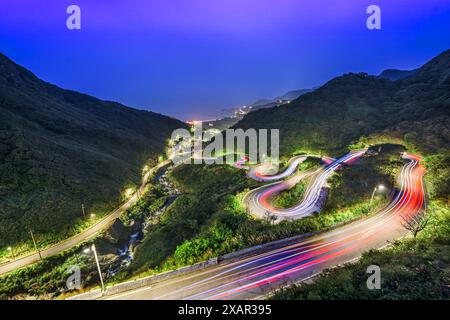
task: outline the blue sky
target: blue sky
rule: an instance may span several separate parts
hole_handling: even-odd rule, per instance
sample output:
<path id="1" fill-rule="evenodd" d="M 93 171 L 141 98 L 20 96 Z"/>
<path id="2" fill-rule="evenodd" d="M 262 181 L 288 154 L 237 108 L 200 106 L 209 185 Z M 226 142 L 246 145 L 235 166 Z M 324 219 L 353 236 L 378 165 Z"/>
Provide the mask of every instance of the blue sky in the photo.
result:
<path id="1" fill-rule="evenodd" d="M 290 90 L 318 86 L 333 77 L 349 71 L 377 74 L 386 68 L 410 69 L 419 66 L 439 53 L 450 48 L 450 0 L 397 0 L 379 1 L 351 0 L 341 1 L 321 0 L 311 1 L 289 0 L 174 0 L 170 1 L 148 0 L 119 1 L 115 0 L 24 0 L 0 2 L 0 51 L 46 80 L 62 87 L 72 89 L 141 109 L 147 109 L 184 119 L 210 118 L 224 109 L 252 102 L 257 99 L 274 97 Z M 366 7 L 375 3 L 381 7 L 382 30 L 367 30 L 366 25 Z M 66 9 L 72 3 L 81 7 L 82 29 L 69 31 L 66 27 Z"/>

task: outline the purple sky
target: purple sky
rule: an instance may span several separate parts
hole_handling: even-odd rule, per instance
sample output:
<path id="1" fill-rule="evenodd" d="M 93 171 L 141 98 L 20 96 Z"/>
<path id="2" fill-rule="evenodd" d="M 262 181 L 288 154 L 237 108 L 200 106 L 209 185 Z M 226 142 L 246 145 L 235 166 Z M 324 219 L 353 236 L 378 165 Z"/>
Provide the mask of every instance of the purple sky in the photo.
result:
<path id="1" fill-rule="evenodd" d="M 377 74 L 385 68 L 415 68 L 442 51 L 450 48 L 450 0 L 333 0 L 302 1 L 298 0 L 98 0 L 1 0 L 0 5 L 0 51 L 46 80 L 63 87 L 80 91 L 105 99 L 118 101 L 133 107 L 148 109 L 183 119 L 206 118 L 219 113 L 222 109 L 252 102 L 257 99 L 274 97 L 290 90 L 318 86 L 333 77 L 349 71 Z M 66 7 L 71 4 L 80 5 L 82 13 L 82 30 L 70 31 L 66 28 Z M 366 7 L 371 4 L 380 5 L 382 12 L 382 29 L 371 31 L 366 28 Z"/>

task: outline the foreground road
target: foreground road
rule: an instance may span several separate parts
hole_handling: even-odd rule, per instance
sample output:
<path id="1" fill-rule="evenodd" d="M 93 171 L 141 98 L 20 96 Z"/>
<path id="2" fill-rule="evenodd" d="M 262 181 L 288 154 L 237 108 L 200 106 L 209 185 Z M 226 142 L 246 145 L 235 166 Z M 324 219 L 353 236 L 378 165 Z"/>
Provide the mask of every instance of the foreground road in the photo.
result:
<path id="1" fill-rule="evenodd" d="M 152 175 L 160 169 L 170 164 L 172 160 L 167 160 L 160 163 L 148 171 L 143 178 L 143 181 L 137 192 L 135 192 L 131 198 L 125 203 L 110 214 L 92 226 L 72 237 L 58 243 L 50 247 L 44 249 L 40 251 L 42 258 L 45 258 L 54 255 L 78 245 L 87 240 L 92 238 L 101 232 L 107 230 L 112 223 L 125 211 L 136 203 L 139 199 L 139 195 L 143 193 L 148 182 Z M 37 262 L 41 259 L 37 252 L 32 254 L 22 257 L 10 262 L 0 265 L 0 275 L 10 272 L 16 269 L 24 267 Z"/>
<path id="2" fill-rule="evenodd" d="M 378 212 L 370 217 L 322 234 L 300 240 L 294 243 L 266 251 L 260 254 L 234 262 L 223 264 L 158 283 L 150 287 L 146 287 L 107 298 L 109 299 L 252 299 L 261 297 L 270 292 L 287 284 L 300 281 L 312 276 L 327 268 L 347 262 L 359 257 L 361 253 L 373 248 L 379 248 L 391 241 L 405 235 L 407 232 L 403 226 L 403 221 L 412 217 L 424 208 L 424 200 L 423 177 L 425 170 L 417 156 L 404 154 L 404 158 L 409 162 L 403 167 L 399 177 L 399 189 L 389 204 Z"/>

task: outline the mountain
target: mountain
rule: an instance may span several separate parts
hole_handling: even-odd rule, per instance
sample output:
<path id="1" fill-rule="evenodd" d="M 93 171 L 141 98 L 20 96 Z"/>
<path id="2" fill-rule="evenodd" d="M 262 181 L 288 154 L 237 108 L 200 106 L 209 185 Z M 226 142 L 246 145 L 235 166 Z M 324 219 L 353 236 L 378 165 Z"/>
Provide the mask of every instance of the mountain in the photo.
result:
<path id="1" fill-rule="evenodd" d="M 295 99 L 306 93 L 310 92 L 314 89 L 300 89 L 290 91 L 282 95 L 272 99 L 260 99 L 256 101 L 251 104 L 243 106 L 236 108 L 228 109 L 224 110 L 226 116 L 212 121 L 207 122 L 210 128 L 215 128 L 221 130 L 228 128 L 234 125 L 243 118 L 243 116 L 250 112 L 255 110 L 268 108 L 277 107 L 283 104 L 290 103 L 290 101 Z"/>
<path id="2" fill-rule="evenodd" d="M 312 89 L 298 89 L 300 90 L 295 90 L 289 91 L 277 97 L 270 99 L 262 99 L 258 100 L 251 104 L 247 106 L 245 106 L 245 108 L 249 108 L 254 110 L 262 108 L 268 108 L 281 105 L 282 104 L 287 103 L 299 97 L 304 94 L 312 91 Z"/>
<path id="3" fill-rule="evenodd" d="M 321 87 L 300 97 L 289 104 L 274 108 L 257 110 L 248 114 L 233 127 L 246 129 L 251 128 L 280 128 L 280 150 L 283 155 L 302 150 L 311 151 L 322 151 L 334 154 L 344 151 L 348 145 L 357 141 L 363 136 L 379 133 L 393 135 L 415 145 L 425 153 L 432 153 L 448 148 L 450 137 L 450 49 L 433 59 L 417 70 L 413 75 L 397 81 L 392 81 L 362 73 L 356 74 L 350 73 L 333 79 Z"/>
<path id="4" fill-rule="evenodd" d="M 28 231 L 31 227 L 36 234 L 51 232 L 57 234 L 70 228 L 82 215 L 81 204 L 85 205 L 89 212 L 105 212 L 118 203 L 124 186 L 129 183 L 139 183 L 144 163 L 164 152 L 166 141 L 175 128 L 186 127 L 183 122 L 155 113 L 133 109 L 114 102 L 104 101 L 73 91 L 63 89 L 38 79 L 34 74 L 0 54 L 0 247 L 29 238 Z"/>
<path id="5" fill-rule="evenodd" d="M 301 89 L 297 90 L 293 90 L 288 92 L 277 98 L 275 99 L 284 100 L 292 100 L 296 99 L 302 95 L 304 94 L 313 91 L 310 89 Z"/>
<path id="6" fill-rule="evenodd" d="M 417 73 L 417 69 L 411 70 L 403 70 L 391 69 L 387 69 L 378 75 L 378 78 L 387 79 L 393 81 L 399 80 L 407 77 L 413 75 L 416 71 Z"/>

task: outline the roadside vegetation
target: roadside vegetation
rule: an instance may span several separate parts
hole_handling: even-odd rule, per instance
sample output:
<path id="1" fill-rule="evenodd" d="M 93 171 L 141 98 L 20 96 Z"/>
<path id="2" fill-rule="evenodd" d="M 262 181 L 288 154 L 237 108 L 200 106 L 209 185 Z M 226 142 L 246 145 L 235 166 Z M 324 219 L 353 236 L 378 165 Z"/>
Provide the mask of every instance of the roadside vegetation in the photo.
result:
<path id="1" fill-rule="evenodd" d="M 151 227 L 142 245 L 138 246 L 132 266 L 111 280 L 115 282 L 130 278 L 148 275 L 181 267 L 248 247 L 304 233 L 315 232 L 357 219 L 369 214 L 386 202 L 387 194 L 377 194 L 371 205 L 370 198 L 374 186 L 384 182 L 388 191 L 392 187 L 396 170 L 402 166 L 403 162 L 399 160 L 399 153 L 404 148 L 396 145 L 382 145 L 378 154 L 361 159 L 350 167 L 344 168 L 334 176 L 330 185 L 329 197 L 322 212 L 313 216 L 294 221 L 285 221 L 274 225 L 268 221 L 256 220 L 246 212 L 241 201 L 245 193 L 260 184 L 244 176 L 244 172 L 228 166 L 208 165 L 179 166 L 170 174 L 176 186 L 184 192 L 160 218 L 158 223 Z M 302 169 L 308 169 L 317 164 L 317 159 L 305 162 Z M 351 198 L 349 205 L 345 205 L 345 198 Z"/>
<path id="2" fill-rule="evenodd" d="M 98 222 L 127 200 L 128 196 L 125 191 L 130 190 L 135 191 L 138 185 L 132 182 L 128 182 L 123 188 L 124 191 L 118 193 L 114 201 L 99 203 L 92 205 L 80 203 L 78 208 L 76 208 L 75 216 L 72 224 L 68 224 L 61 228 L 56 226 L 61 223 L 62 219 L 66 218 L 60 217 L 54 221 L 46 221 L 45 224 L 54 223 L 56 227 L 48 230 L 56 230 L 42 232 L 36 226 L 40 225 L 40 221 L 29 222 L 29 227 L 25 227 L 27 232 L 20 238 L 20 241 L 12 240 L 7 242 L 9 245 L 0 246 L 0 264 L 12 260 L 11 248 L 16 258 L 36 251 L 30 233 L 32 231 L 36 241 L 36 245 L 39 249 L 43 249 L 77 234 L 88 228 Z M 146 164 L 146 168 L 156 165 L 156 161 L 153 159 Z M 9 237 L 7 234 L 3 236 Z"/>
<path id="3" fill-rule="evenodd" d="M 0 277 L 0 300 L 5 299 L 53 299 L 61 295 L 72 294 L 65 283 L 72 272 L 67 272 L 72 265 L 80 268 L 81 276 L 81 289 L 75 292 L 79 292 L 99 285 L 99 280 L 96 265 L 92 255 L 83 253 L 83 249 L 95 243 L 99 256 L 101 267 L 103 272 L 109 269 L 117 257 L 115 244 L 118 231 L 109 232 L 109 230 L 104 233 L 98 235 L 95 239 L 87 241 L 75 247 L 54 256 L 49 257 L 32 265 L 17 270 Z M 149 184 L 147 191 L 139 201 L 122 215 L 121 220 L 124 226 L 120 232 L 130 232 L 136 224 L 152 217 L 164 204 L 167 199 L 167 193 L 164 187 L 159 184 Z M 105 280 L 109 280 L 105 273 Z"/>
<path id="4" fill-rule="evenodd" d="M 66 282 L 71 273 L 67 272 L 70 266 L 76 266 L 80 267 L 83 286 L 88 286 L 98 282 L 99 280 L 96 274 L 96 267 L 92 257 L 82 254 L 82 248 L 87 247 L 91 242 L 87 242 L 79 246 L 73 248 L 62 253 L 45 259 L 39 262 L 24 268 L 15 271 L 0 277 L 0 300 L 9 299 L 54 299 L 59 293 L 67 291 Z"/>
<path id="5" fill-rule="evenodd" d="M 207 228 L 215 219 L 215 215 L 223 209 L 224 199 L 246 188 L 256 186 L 257 183 L 247 178 L 243 171 L 229 166 L 209 165 L 183 165 L 173 170 L 171 176 L 176 185 L 183 193 L 159 218 L 157 223 L 151 225 L 145 238 L 136 250 L 135 259 L 130 268 L 126 270 L 116 278 L 126 277 L 134 273 L 138 273 L 146 270 L 161 267 L 166 260 L 171 257 L 178 246 L 188 239 L 193 238 Z M 164 266 L 161 270 L 167 269 Z"/>
<path id="6" fill-rule="evenodd" d="M 308 178 L 304 178 L 296 184 L 289 189 L 283 191 L 274 197 L 273 206 L 280 208 L 288 208 L 293 206 L 299 203 L 303 198 L 308 186 L 310 179 Z M 316 157 L 309 157 L 299 165 L 297 170 L 300 172 L 315 168 L 319 168 L 322 164 L 321 159 Z"/>
<path id="7" fill-rule="evenodd" d="M 308 184 L 306 179 L 302 180 L 291 188 L 287 190 L 281 192 L 280 194 L 276 195 L 273 201 L 273 205 L 278 208 L 288 208 L 293 206 L 299 203 L 303 198 Z"/>

